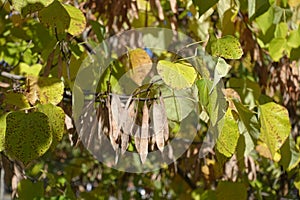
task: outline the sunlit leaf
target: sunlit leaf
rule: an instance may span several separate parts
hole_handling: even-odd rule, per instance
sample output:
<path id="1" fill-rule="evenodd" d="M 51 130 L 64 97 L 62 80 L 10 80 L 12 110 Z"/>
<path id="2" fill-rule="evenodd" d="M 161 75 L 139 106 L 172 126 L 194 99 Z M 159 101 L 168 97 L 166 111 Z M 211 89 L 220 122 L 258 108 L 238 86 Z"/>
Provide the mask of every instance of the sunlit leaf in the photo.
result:
<path id="1" fill-rule="evenodd" d="M 131 67 L 131 68 L 128 73 L 129 77 L 138 85 L 141 86 L 143 81 L 147 76 L 150 71 L 151 71 L 152 67 L 152 61 L 150 57 L 147 53 L 147 52 L 142 49 L 138 48 L 130 51 L 129 52 L 129 59 Z"/>
<path id="2" fill-rule="evenodd" d="M 42 65 L 41 64 L 37 64 L 30 66 L 25 63 L 20 63 L 13 71 L 17 74 L 24 76 L 30 75 L 37 76 L 38 76 L 42 68 Z"/>
<path id="3" fill-rule="evenodd" d="M 41 22 L 42 23 L 48 27 L 52 28 L 52 29 L 57 31 L 57 33 L 64 33 L 66 29 L 68 29 L 70 26 L 71 19 L 66 9 L 65 8 L 59 1 L 55 0 L 50 5 L 42 9 L 39 13 L 39 15 L 38 15 Z"/>
<path id="4" fill-rule="evenodd" d="M 274 34 L 275 37 L 280 38 L 285 38 L 287 35 L 288 31 L 288 27 L 287 23 L 282 23 L 284 22 L 277 24 Z"/>
<path id="5" fill-rule="evenodd" d="M 55 105 L 56 105 L 61 101 L 63 97 L 64 87 L 63 83 L 60 79 L 56 78 L 40 77 L 29 76 L 27 79 L 27 91 L 26 96 L 30 103 L 33 105 L 38 101 L 42 104 L 51 103 Z"/>
<path id="6" fill-rule="evenodd" d="M 224 59 L 219 57 L 215 68 L 214 71 L 214 75 L 213 84 L 211 88 L 209 93 L 213 92 L 212 91 L 219 82 L 221 79 L 222 78 L 226 76 L 229 72 L 231 68 L 231 65 L 227 64 L 225 60 Z"/>
<path id="7" fill-rule="evenodd" d="M 272 39 L 272 40 L 269 45 L 269 51 L 270 55 L 274 61 L 279 61 L 279 60 L 283 55 L 283 54 L 286 49 L 287 40 L 284 38 L 276 38 Z"/>
<path id="8" fill-rule="evenodd" d="M 32 13 L 36 11 L 38 11 L 52 3 L 55 0 L 21 0 L 23 1 L 17 0 L 12 0 L 12 4 L 14 8 L 18 11 L 19 11 L 24 15 L 26 15 Z"/>
<path id="9" fill-rule="evenodd" d="M 300 28 L 296 29 L 298 30 L 294 30 L 290 31 L 289 35 L 287 39 L 287 45 L 293 48 L 298 48 L 300 45 Z"/>
<path id="10" fill-rule="evenodd" d="M 6 113 L 0 116 L 0 152 L 4 150 L 5 148 L 5 140 L 6 124 L 6 116 L 10 113 Z"/>
<path id="11" fill-rule="evenodd" d="M 50 120 L 49 119 L 50 128 L 51 126 L 52 140 L 51 149 L 54 149 L 56 146 L 62 139 L 64 133 L 65 115 L 65 114 L 62 108 L 54 105 L 52 104 L 38 104 L 37 107 L 38 111 L 39 111 L 47 115 Z"/>
<path id="12" fill-rule="evenodd" d="M 160 60 L 157 65 L 157 69 L 158 73 L 162 78 L 165 83 L 172 88 L 177 89 L 181 89 L 191 87 L 194 82 L 196 78 L 197 74 L 195 70 L 192 66 L 186 64 L 178 63 L 173 63 L 169 61 L 164 60 Z"/>
<path id="13" fill-rule="evenodd" d="M 232 156 L 236 149 L 237 144 L 240 134 L 238 129 L 238 125 L 232 114 L 232 110 L 230 109 L 228 109 L 225 115 L 225 118 L 223 127 L 220 134 L 219 134 L 217 142 L 216 147 L 220 153 L 221 153 L 227 157 L 228 157 Z"/>
<path id="14" fill-rule="evenodd" d="M 281 147 L 290 134 L 291 127 L 289 119 L 288 111 L 282 106 L 278 104 L 271 102 L 272 103 L 267 103 L 263 105 L 259 106 L 260 116 L 261 129 L 261 133 L 259 139 L 266 144 L 273 158 L 274 158 L 275 154 Z"/>
<path id="15" fill-rule="evenodd" d="M 40 112 L 25 113 L 20 111 L 14 112 L 8 114 L 6 118 L 6 126 L 5 145 L 6 153 L 11 157 L 18 160 L 22 161 L 26 165 L 31 161 L 41 156 L 48 150 L 50 146 L 52 141 L 52 137 L 51 130 L 49 123 L 49 118 L 44 114 Z"/>
<path id="16" fill-rule="evenodd" d="M 243 53 L 243 51 L 240 44 L 238 39 L 230 35 L 226 35 L 225 37 L 219 38 L 211 44 L 212 55 L 215 56 L 222 57 L 226 59 L 239 59 L 242 57 Z"/>
<path id="17" fill-rule="evenodd" d="M 63 4 L 63 6 L 67 12 L 69 16 L 70 20 L 70 21 L 69 25 L 67 29 L 67 32 L 74 36 L 78 35 L 84 31 L 86 25 L 86 21 L 85 17 L 81 11 L 77 8 L 73 6 L 69 5 Z"/>
<path id="18" fill-rule="evenodd" d="M 270 8 L 263 14 L 256 18 L 256 21 L 258 25 L 262 31 L 263 34 L 266 34 L 267 30 L 272 26 L 274 17 L 274 12 L 272 7 L 268 7 Z"/>

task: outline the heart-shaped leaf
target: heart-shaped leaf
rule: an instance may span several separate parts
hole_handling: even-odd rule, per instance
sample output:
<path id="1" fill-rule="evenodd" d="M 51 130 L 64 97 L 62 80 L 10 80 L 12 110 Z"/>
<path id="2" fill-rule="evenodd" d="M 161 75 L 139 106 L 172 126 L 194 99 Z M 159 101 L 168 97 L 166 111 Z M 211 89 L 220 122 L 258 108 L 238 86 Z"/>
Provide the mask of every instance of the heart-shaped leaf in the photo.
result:
<path id="1" fill-rule="evenodd" d="M 226 59 L 240 59 L 243 54 L 243 51 L 240 44 L 238 39 L 230 35 L 227 35 L 225 36 L 216 40 L 212 42 L 211 47 L 212 55 L 218 57 L 222 57 Z"/>
<path id="2" fill-rule="evenodd" d="M 22 161 L 26 165 L 31 161 L 41 156 L 48 150 L 50 146 L 52 141 L 52 137 L 51 130 L 48 117 L 44 113 L 38 112 L 26 113 L 19 111 L 17 112 L 13 112 L 8 114 L 6 118 L 5 149 L 7 154 L 11 157 L 18 160 Z"/>
<path id="3" fill-rule="evenodd" d="M 59 79 L 52 77 L 51 78 L 45 77 L 39 77 L 29 76 L 27 79 L 27 90 L 29 91 L 26 95 L 29 102 L 33 105 L 38 101 L 43 104 L 50 103 L 54 104 L 55 105 L 59 103 L 62 99 L 64 90 L 64 86 L 62 81 Z"/>
<path id="4" fill-rule="evenodd" d="M 193 66 L 187 65 L 189 64 L 175 63 L 164 60 L 160 60 L 157 65 L 157 69 L 158 73 L 166 84 L 172 88 L 175 89 L 181 89 L 191 87 L 194 82 L 196 78 L 197 74 Z"/>
<path id="5" fill-rule="evenodd" d="M 49 121 L 50 126 L 52 135 L 52 140 L 51 149 L 54 149 L 58 143 L 59 142 L 61 141 L 64 133 L 65 115 L 65 114 L 62 108 L 59 107 L 52 104 L 38 104 L 37 107 L 38 111 L 39 111 L 47 115 L 50 120 Z"/>
<path id="6" fill-rule="evenodd" d="M 265 143 L 270 152 L 273 159 L 275 158 L 275 154 L 280 148 L 288 137 L 290 133 L 291 126 L 290 124 L 289 117 L 287 109 L 280 105 L 273 102 L 270 102 L 259 106 L 260 116 L 261 129 L 261 133 L 259 139 L 264 143 Z"/>

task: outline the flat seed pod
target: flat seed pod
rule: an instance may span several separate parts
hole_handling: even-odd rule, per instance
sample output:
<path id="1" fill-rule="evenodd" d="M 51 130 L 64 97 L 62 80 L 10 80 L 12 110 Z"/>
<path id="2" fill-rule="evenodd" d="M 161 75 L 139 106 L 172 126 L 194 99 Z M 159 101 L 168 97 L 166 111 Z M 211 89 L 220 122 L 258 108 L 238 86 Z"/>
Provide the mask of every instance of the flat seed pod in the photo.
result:
<path id="1" fill-rule="evenodd" d="M 113 136 L 113 130 L 116 129 L 116 125 L 117 126 L 114 121 L 112 117 L 112 110 L 110 102 L 110 98 L 108 95 L 108 99 L 106 103 L 106 106 L 108 110 L 109 118 L 109 136 L 111 144 L 114 150 L 117 150 L 118 149 L 118 145 L 115 140 Z"/>
<path id="2" fill-rule="evenodd" d="M 129 145 L 129 135 L 125 133 L 122 133 L 121 136 L 121 154 L 123 155 L 126 151 Z"/>
<path id="3" fill-rule="evenodd" d="M 141 134 L 140 130 L 141 132 L 141 130 L 139 126 L 137 126 L 136 130 L 134 132 L 134 136 L 135 146 L 138 153 L 140 153 L 140 146 Z"/>
<path id="4" fill-rule="evenodd" d="M 147 157 L 148 151 L 148 143 L 149 125 L 149 111 L 147 105 L 147 101 L 145 101 L 143 108 L 142 126 L 141 130 L 140 147 L 139 146 L 140 152 L 140 157 L 143 165 L 145 162 Z"/>
<path id="5" fill-rule="evenodd" d="M 113 129 L 112 130 L 112 135 L 115 141 L 118 137 L 120 135 L 121 123 L 120 124 L 121 120 L 120 113 L 122 113 L 122 107 L 120 99 L 118 95 L 114 94 L 112 94 L 111 104 L 112 120 Z"/>
<path id="6" fill-rule="evenodd" d="M 169 131 L 168 122 L 165 106 L 164 101 L 162 96 L 160 96 L 159 101 L 162 109 L 162 113 L 164 113 L 163 117 L 164 115 L 164 117 L 163 121 L 167 123 L 164 123 L 164 133 L 163 131 L 164 135 L 164 141 L 167 141 L 169 138 Z"/>
<path id="7" fill-rule="evenodd" d="M 166 119 L 164 109 L 161 104 L 156 104 L 158 103 L 154 102 L 153 107 L 153 124 L 154 134 L 155 140 L 158 148 L 162 153 L 164 146 L 164 133 L 165 123 L 168 123 L 164 120 Z"/>
<path id="8" fill-rule="evenodd" d="M 123 114 L 121 116 L 121 121 L 123 132 L 128 135 L 132 135 L 132 131 L 135 121 L 137 112 L 136 114 L 135 109 L 135 101 L 130 102 L 132 99 L 133 98 L 129 98 L 126 104 L 125 110 L 124 108 L 123 110 Z"/>

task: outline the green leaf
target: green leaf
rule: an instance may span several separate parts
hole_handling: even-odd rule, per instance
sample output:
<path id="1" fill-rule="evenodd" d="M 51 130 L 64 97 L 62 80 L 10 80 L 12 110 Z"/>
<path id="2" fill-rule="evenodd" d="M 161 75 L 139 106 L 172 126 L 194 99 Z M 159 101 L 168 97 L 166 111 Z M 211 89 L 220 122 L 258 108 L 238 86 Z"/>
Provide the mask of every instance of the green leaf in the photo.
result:
<path id="1" fill-rule="evenodd" d="M 219 183 L 216 190 L 217 199 L 220 200 L 246 200 L 247 198 L 247 190 L 246 186 L 242 183 L 222 181 L 223 182 L 219 182 Z"/>
<path id="2" fill-rule="evenodd" d="M 192 66 L 185 64 L 179 63 L 175 63 L 168 61 L 164 60 L 160 60 L 157 65 L 157 69 L 158 73 L 166 84 L 172 88 L 175 89 L 180 89 L 187 88 L 192 86 L 196 78 L 197 74 L 195 70 Z"/>
<path id="3" fill-rule="evenodd" d="M 239 96 L 240 96 L 243 103 L 247 105 L 249 105 L 249 109 L 253 109 L 256 105 L 256 101 L 260 99 L 259 98 L 261 95 L 261 91 L 260 87 L 257 83 L 246 78 L 231 78 L 228 82 L 228 86 L 238 92 Z"/>
<path id="4" fill-rule="evenodd" d="M 290 31 L 290 33 L 287 39 L 287 45 L 290 47 L 294 48 L 298 48 L 300 45 L 300 28 L 296 29 L 298 30 L 294 30 Z"/>
<path id="5" fill-rule="evenodd" d="M 223 118 L 226 112 L 227 104 L 226 100 L 222 91 L 222 85 L 219 83 L 212 91 L 212 82 L 211 82 L 207 84 L 207 85 L 212 92 L 209 95 L 209 100 L 208 104 L 205 108 L 207 112 L 210 119 L 211 125 L 214 126 Z"/>
<path id="6" fill-rule="evenodd" d="M 282 23 L 284 22 L 277 24 L 275 31 L 274 36 L 278 38 L 285 38 L 287 35 L 288 31 L 288 27 L 287 23 Z"/>
<path id="7" fill-rule="evenodd" d="M 211 88 L 211 84 L 212 85 L 210 80 L 206 79 L 201 79 L 196 81 L 196 86 L 198 87 L 199 99 L 201 105 L 203 106 L 207 106 L 209 101 L 209 88 Z"/>
<path id="8" fill-rule="evenodd" d="M 236 108 L 238 112 L 239 118 L 246 130 L 253 138 L 258 139 L 260 131 L 259 128 L 260 128 L 259 125 L 258 121 L 254 112 L 253 112 L 247 108 L 242 104 L 236 101 L 233 101 Z M 244 128 L 242 127 L 241 127 L 242 129 Z"/>
<path id="9" fill-rule="evenodd" d="M 28 101 L 25 96 L 22 93 L 8 92 L 6 94 L 5 92 L 5 97 L 3 101 L 4 104 L 8 107 L 13 106 L 19 108 L 17 109 L 29 108 L 30 106 L 29 102 Z"/>
<path id="10" fill-rule="evenodd" d="M 273 60 L 277 62 L 282 57 L 284 52 L 286 49 L 287 44 L 287 40 L 284 38 L 276 38 L 272 39 L 272 40 L 269 45 L 269 50 L 270 56 L 271 56 Z"/>
<path id="11" fill-rule="evenodd" d="M 57 31 L 57 33 L 64 33 L 66 29 L 68 29 L 70 26 L 71 18 L 68 13 L 64 6 L 59 2 L 60 1 L 55 0 L 50 5 L 44 8 L 40 11 L 39 12 L 38 16 L 41 22 L 42 23 L 46 26 L 52 28 L 52 29 Z"/>
<path id="12" fill-rule="evenodd" d="M 63 6 L 67 12 L 70 18 L 70 22 L 69 26 L 67 30 L 68 33 L 75 36 L 80 34 L 81 33 L 82 33 L 86 26 L 86 21 L 85 17 L 81 11 L 77 8 L 73 6 L 64 4 Z"/>
<path id="13" fill-rule="evenodd" d="M 6 124 L 5 147 L 6 153 L 11 157 L 15 159 L 19 160 L 24 163 L 25 166 L 31 161 L 43 155 L 49 148 L 52 142 L 52 138 L 50 126 L 48 117 L 44 114 L 40 112 L 25 113 L 20 111 L 14 112 L 8 114 L 6 118 Z"/>
<path id="14" fill-rule="evenodd" d="M 280 152 L 282 156 L 280 162 L 284 169 L 288 171 L 289 171 L 298 166 L 299 166 L 300 160 L 300 154 L 299 149 L 296 148 L 295 141 L 290 133 L 289 137 L 290 138 L 286 140 L 281 149 Z"/>
<path id="15" fill-rule="evenodd" d="M 240 59 L 243 54 L 243 51 L 241 47 L 238 39 L 230 35 L 226 35 L 226 36 L 219 38 L 215 41 L 213 41 L 211 45 L 212 55 L 215 56 L 222 57 L 226 59 Z"/>
<path id="16" fill-rule="evenodd" d="M 271 6 L 268 10 L 268 11 L 256 18 L 256 21 L 258 25 L 262 31 L 263 34 L 266 34 L 267 30 L 272 26 L 274 17 L 274 12 L 272 7 Z"/>
<path id="17" fill-rule="evenodd" d="M 44 197 L 44 182 L 41 181 L 33 182 L 31 180 L 27 179 L 22 179 L 18 184 L 17 191 L 18 189 L 18 194 L 20 199 L 39 199 Z"/>
<path id="18" fill-rule="evenodd" d="M 97 37 L 99 43 L 100 43 L 104 40 L 105 34 L 105 26 L 99 23 L 98 21 L 90 20 L 89 23 L 90 25 L 91 23 L 92 29 L 95 33 Z"/>
<path id="19" fill-rule="evenodd" d="M 13 71 L 16 73 L 14 74 L 18 74 L 24 76 L 30 75 L 37 76 L 38 76 L 42 68 L 42 65 L 41 64 L 37 64 L 30 66 L 28 64 L 24 63 L 20 63 Z"/>
<path id="20" fill-rule="evenodd" d="M 164 98 L 164 102 L 167 116 L 169 120 L 171 120 L 179 122 L 186 118 L 191 112 L 191 111 L 195 109 L 195 104 L 194 100 L 197 97 L 193 97 L 193 93 L 192 89 L 188 89 L 174 90 L 167 87 L 163 87 L 162 86 L 161 91 L 163 97 L 167 97 L 169 98 Z"/>
<path id="21" fill-rule="evenodd" d="M 6 124 L 6 118 L 9 113 L 6 113 L 0 116 L 0 152 L 4 150 L 5 148 L 5 140 Z"/>
<path id="22" fill-rule="evenodd" d="M 40 77 L 28 76 L 27 80 L 28 86 L 27 84 L 27 88 L 29 92 L 26 95 L 27 98 L 32 105 L 34 105 L 38 101 L 42 104 L 51 103 L 55 105 L 56 105 L 62 100 L 64 91 L 64 87 L 63 83 L 60 79 L 52 77 L 51 78 L 45 77 Z"/>
<path id="23" fill-rule="evenodd" d="M 39 111 L 47 115 L 48 118 L 51 119 L 49 122 L 52 134 L 52 140 L 51 149 L 54 149 L 56 146 L 62 139 L 64 133 L 65 115 L 65 114 L 62 108 L 59 107 L 52 104 L 48 104 L 42 105 L 43 104 L 39 104 L 36 106 L 38 110 Z"/>
<path id="24" fill-rule="evenodd" d="M 219 82 L 221 79 L 222 78 L 226 76 L 230 70 L 231 69 L 231 65 L 227 64 L 225 60 L 224 59 L 219 57 L 215 68 L 214 71 L 214 78 L 212 87 L 209 93 L 213 92 L 212 91 Z"/>
<path id="25" fill-rule="evenodd" d="M 217 150 L 221 153 L 227 157 L 231 157 L 235 152 L 238 140 L 240 135 L 239 132 L 237 123 L 232 114 L 232 110 L 230 109 L 228 109 L 225 115 L 225 118 L 223 127 L 220 134 L 219 133 L 218 139 L 216 145 Z"/>
<path id="26" fill-rule="evenodd" d="M 281 147 L 290 134 L 291 126 L 290 124 L 289 117 L 287 109 L 280 105 L 273 102 L 270 102 L 259 106 L 260 115 L 260 119 L 261 129 L 260 128 L 261 133 L 259 139 L 266 144 L 274 160 L 275 153 L 281 148 Z"/>
<path id="27" fill-rule="evenodd" d="M 53 2 L 53 0 L 18 0 L 12 0 L 12 4 L 15 9 L 16 10 L 20 12 L 24 15 L 26 15 L 40 10 L 47 6 Z"/>
<path id="28" fill-rule="evenodd" d="M 252 20 L 261 15 L 267 11 L 269 9 L 270 5 L 268 0 L 248 0 L 248 9 L 249 15 L 248 13 L 250 20 Z"/>
<path id="29" fill-rule="evenodd" d="M 208 1 L 202 0 L 193 0 L 193 4 L 197 7 L 199 15 L 200 17 L 203 14 L 218 2 L 220 0 L 212 0 Z"/>

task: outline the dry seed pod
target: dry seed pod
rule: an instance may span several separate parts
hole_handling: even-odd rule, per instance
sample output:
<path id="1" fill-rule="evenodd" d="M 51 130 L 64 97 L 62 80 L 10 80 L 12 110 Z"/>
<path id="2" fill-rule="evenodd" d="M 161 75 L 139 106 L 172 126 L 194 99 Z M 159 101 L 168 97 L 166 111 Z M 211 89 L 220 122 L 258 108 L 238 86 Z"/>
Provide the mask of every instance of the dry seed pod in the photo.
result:
<path id="1" fill-rule="evenodd" d="M 125 133 L 122 133 L 121 136 L 121 154 L 123 155 L 126 151 L 129 145 L 129 135 Z"/>
<path id="2" fill-rule="evenodd" d="M 110 97 L 109 95 L 106 103 L 106 106 L 108 110 L 109 118 L 109 135 L 110 141 L 114 150 L 116 151 L 118 148 L 118 144 L 117 144 L 115 139 L 114 138 L 113 134 L 113 130 L 116 129 L 117 126 L 114 121 L 112 115 L 112 110 L 110 102 Z"/>
<path id="3" fill-rule="evenodd" d="M 164 147 L 164 134 L 165 124 L 168 123 L 164 120 L 166 119 L 165 115 L 165 111 L 161 104 L 156 104 L 158 103 L 154 102 L 153 107 L 153 123 L 154 135 L 158 149 L 162 152 Z"/>
<path id="4" fill-rule="evenodd" d="M 120 113 L 122 113 L 122 107 L 120 99 L 118 95 L 114 94 L 112 94 L 111 104 L 112 122 L 113 127 L 112 131 L 112 135 L 115 141 L 116 139 L 117 141 L 119 134 L 120 136 L 121 122 L 120 124 L 121 119 L 120 117 Z"/>
<path id="5" fill-rule="evenodd" d="M 121 118 L 122 120 L 121 119 L 122 124 L 123 132 L 128 135 L 132 135 L 132 131 L 135 123 L 136 115 L 137 114 L 134 109 L 135 109 L 135 101 L 129 102 L 133 99 L 131 98 L 129 98 L 126 104 L 126 106 L 124 110 L 123 111 Z"/>
<path id="6" fill-rule="evenodd" d="M 163 117 L 164 115 L 164 117 L 163 121 L 165 122 L 164 125 L 164 141 L 167 141 L 169 138 L 169 131 L 168 122 L 165 106 L 164 101 L 162 96 L 160 96 L 159 99 L 162 110 L 162 113 L 164 113 Z"/>
<path id="7" fill-rule="evenodd" d="M 145 101 L 143 108 L 142 126 L 141 130 L 140 147 L 139 146 L 140 152 L 140 157 L 143 165 L 145 162 L 147 157 L 148 151 L 148 144 L 149 126 L 149 111 L 147 105 L 147 101 Z"/>
<path id="8" fill-rule="evenodd" d="M 137 126 L 136 130 L 134 132 L 134 140 L 136 149 L 139 154 L 140 152 L 140 144 L 141 134 L 141 130 L 139 126 Z"/>

